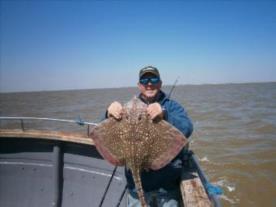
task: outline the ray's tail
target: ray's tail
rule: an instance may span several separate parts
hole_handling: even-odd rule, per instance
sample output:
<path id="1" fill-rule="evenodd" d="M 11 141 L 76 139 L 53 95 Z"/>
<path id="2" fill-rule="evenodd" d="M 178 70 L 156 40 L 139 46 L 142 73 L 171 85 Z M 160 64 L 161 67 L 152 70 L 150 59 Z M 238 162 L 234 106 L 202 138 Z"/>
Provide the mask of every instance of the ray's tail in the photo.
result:
<path id="1" fill-rule="evenodd" d="M 138 197 L 141 203 L 141 206 L 143 207 L 147 207 L 147 204 L 145 200 L 144 191 L 143 191 L 141 179 L 140 174 L 140 170 L 136 170 L 132 171 L 133 173 L 133 177 L 135 185 L 137 191 Z"/>

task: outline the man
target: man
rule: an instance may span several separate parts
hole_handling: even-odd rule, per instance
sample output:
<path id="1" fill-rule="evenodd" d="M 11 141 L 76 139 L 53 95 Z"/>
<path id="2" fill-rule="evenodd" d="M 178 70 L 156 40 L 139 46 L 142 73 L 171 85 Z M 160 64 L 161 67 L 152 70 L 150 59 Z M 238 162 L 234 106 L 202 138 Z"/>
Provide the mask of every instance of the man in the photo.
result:
<path id="1" fill-rule="evenodd" d="M 193 130 L 193 126 L 184 108 L 174 100 L 169 99 L 161 89 L 162 83 L 158 69 L 152 66 L 148 66 L 141 69 L 139 73 L 139 78 L 138 87 L 140 91 L 139 98 L 148 105 L 147 112 L 151 119 L 162 118 L 177 128 L 188 138 L 191 134 Z M 180 199 L 179 184 L 181 172 L 183 152 L 180 152 L 169 164 L 161 169 L 155 171 L 151 170 L 142 172 L 141 177 L 143 187 L 147 203 L 151 206 L 173 207 L 180 206 L 179 199 Z M 136 207 L 141 206 L 136 192 L 134 182 L 132 176 L 131 171 L 126 169 L 125 173 L 128 185 L 129 194 L 128 197 L 128 207 Z M 114 102 L 108 107 L 107 116 L 112 116 L 117 119 L 121 119 L 122 105 L 118 102 Z"/>

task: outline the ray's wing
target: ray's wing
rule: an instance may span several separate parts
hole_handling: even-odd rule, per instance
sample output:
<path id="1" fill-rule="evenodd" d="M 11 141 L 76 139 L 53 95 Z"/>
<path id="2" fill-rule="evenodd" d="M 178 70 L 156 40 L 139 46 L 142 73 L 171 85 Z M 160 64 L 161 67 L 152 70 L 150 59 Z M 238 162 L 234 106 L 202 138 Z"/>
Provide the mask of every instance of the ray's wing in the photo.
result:
<path id="1" fill-rule="evenodd" d="M 181 150 L 188 142 L 187 138 L 183 135 L 183 133 L 167 122 L 163 120 L 160 121 L 149 126 L 150 127 L 151 139 L 152 146 L 150 151 L 147 165 L 153 170 L 157 170 L 163 167 L 169 163 Z"/>
<path id="2" fill-rule="evenodd" d="M 124 144 L 122 140 L 122 122 L 118 121 L 111 117 L 107 119 L 102 122 L 96 127 L 93 130 L 90 134 L 90 136 L 93 140 L 95 144 L 97 149 L 102 156 L 112 164 L 115 165 L 123 165 L 125 164 L 124 153 Z"/>

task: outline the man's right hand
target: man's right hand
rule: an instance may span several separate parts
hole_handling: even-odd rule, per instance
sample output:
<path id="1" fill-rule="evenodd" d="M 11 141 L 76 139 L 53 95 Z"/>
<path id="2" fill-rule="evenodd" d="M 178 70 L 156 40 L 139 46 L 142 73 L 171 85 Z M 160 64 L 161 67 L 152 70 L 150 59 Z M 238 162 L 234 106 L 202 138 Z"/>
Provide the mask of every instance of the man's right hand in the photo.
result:
<path id="1" fill-rule="evenodd" d="M 119 102 L 115 101 L 116 102 L 111 103 L 107 110 L 108 112 L 108 117 L 112 116 L 116 119 L 121 119 L 122 115 L 122 108 L 123 108 L 121 104 Z"/>

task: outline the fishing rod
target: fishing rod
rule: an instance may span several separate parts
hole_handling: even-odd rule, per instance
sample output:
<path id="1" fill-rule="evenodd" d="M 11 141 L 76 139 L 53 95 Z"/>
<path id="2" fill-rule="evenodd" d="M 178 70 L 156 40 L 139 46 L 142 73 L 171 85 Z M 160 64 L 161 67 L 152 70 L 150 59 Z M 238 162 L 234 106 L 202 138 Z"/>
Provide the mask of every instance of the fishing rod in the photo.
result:
<path id="1" fill-rule="evenodd" d="M 174 83 L 168 95 L 168 98 L 170 98 L 172 93 L 175 88 L 179 78 L 181 77 L 179 75 L 174 82 Z"/>
<path id="2" fill-rule="evenodd" d="M 179 78 L 181 77 L 179 75 L 174 82 L 174 84 L 172 86 L 171 91 L 170 89 L 169 93 L 167 97 L 170 98 L 172 93 L 175 88 Z M 162 105 L 165 101 L 167 99 L 163 99 L 160 104 Z"/>

